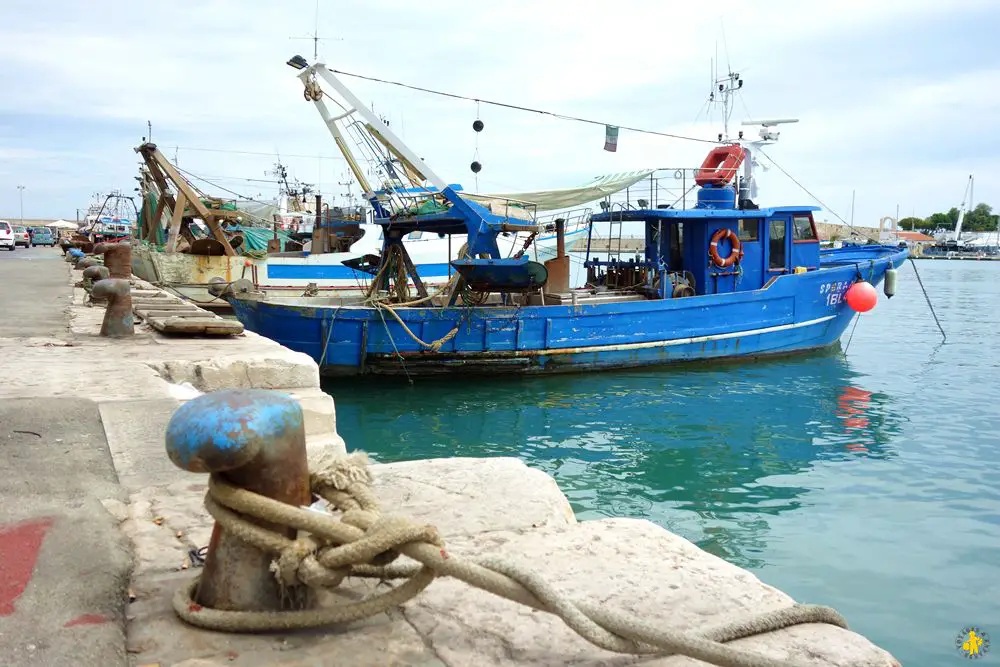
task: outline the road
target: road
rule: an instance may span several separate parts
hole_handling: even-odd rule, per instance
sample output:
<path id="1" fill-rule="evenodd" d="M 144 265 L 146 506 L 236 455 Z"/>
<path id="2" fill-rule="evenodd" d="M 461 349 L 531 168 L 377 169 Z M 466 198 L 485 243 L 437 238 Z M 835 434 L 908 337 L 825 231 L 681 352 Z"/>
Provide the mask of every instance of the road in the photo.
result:
<path id="1" fill-rule="evenodd" d="M 51 397 L 21 376 L 31 373 L 32 363 L 15 363 L 32 353 L 44 360 L 44 348 L 71 342 L 66 310 L 71 294 L 61 249 L 42 247 L 0 252 L 0 371 L 6 374 L 0 382 L 0 484 L 0 662 L 4 667 L 125 666 L 128 662 L 124 647 L 124 609 L 131 558 L 129 547 L 107 507 L 121 515 L 125 498 L 116 476 L 97 404 L 85 398 Z M 88 378 L 67 372 L 69 382 L 86 382 Z"/>
<path id="2" fill-rule="evenodd" d="M 54 262 L 63 262 L 62 252 L 59 248 L 37 247 L 26 249 L 20 247 L 13 251 L 0 248 L 0 286 L 0 319 L 0 338 L 50 335 L 64 326 L 63 310 L 55 304 L 60 300 L 68 302 L 71 292 L 67 283 L 64 267 Z"/>

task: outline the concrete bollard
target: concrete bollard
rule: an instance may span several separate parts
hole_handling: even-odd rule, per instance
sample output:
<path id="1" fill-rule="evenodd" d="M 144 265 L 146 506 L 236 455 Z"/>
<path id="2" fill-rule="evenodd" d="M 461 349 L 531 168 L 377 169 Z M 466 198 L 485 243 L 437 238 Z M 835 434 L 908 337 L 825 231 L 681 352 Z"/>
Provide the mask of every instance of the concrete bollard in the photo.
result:
<path id="1" fill-rule="evenodd" d="M 82 287 L 88 292 L 92 291 L 94 283 L 109 278 L 109 271 L 105 266 L 99 265 L 95 265 L 84 268 L 82 275 Z M 92 294 L 91 299 L 96 301 Z"/>
<path id="2" fill-rule="evenodd" d="M 132 274 L 131 245 L 126 242 L 120 242 L 118 243 L 104 244 L 103 252 L 104 256 L 104 265 L 109 269 L 111 278 L 123 279 L 127 280 L 131 278 Z"/>
<path id="3" fill-rule="evenodd" d="M 98 299 L 107 299 L 108 303 L 100 332 L 100 336 L 119 338 L 128 337 L 134 335 L 134 320 L 130 294 L 131 288 L 128 280 L 114 279 L 105 279 L 94 283 L 91 292 L 92 296 Z"/>
<path id="4" fill-rule="evenodd" d="M 311 504 L 311 497 L 302 410 L 298 402 L 288 395 L 266 390 L 245 389 L 220 391 L 202 395 L 182 405 L 173 415 L 167 427 L 166 447 L 169 458 L 178 467 L 193 472 L 208 472 L 236 486 L 297 507 Z M 270 568 L 272 556 L 238 539 L 216 523 L 214 527 L 195 601 L 208 608 L 238 611 L 268 611 L 289 607 L 288 602 L 283 603 L 278 583 Z M 263 526 L 295 539 L 295 530 L 258 521 Z"/>
<path id="5" fill-rule="evenodd" d="M 93 266 L 99 266 L 101 265 L 100 261 L 93 257 L 82 257 L 74 264 L 74 269 L 79 270 L 84 270 Z"/>

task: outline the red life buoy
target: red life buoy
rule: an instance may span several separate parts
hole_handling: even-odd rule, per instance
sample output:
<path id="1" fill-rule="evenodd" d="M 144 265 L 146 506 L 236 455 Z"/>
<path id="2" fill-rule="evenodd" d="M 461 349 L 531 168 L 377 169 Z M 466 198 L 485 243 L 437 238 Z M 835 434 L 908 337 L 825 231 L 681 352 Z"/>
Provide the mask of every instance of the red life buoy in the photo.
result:
<path id="1" fill-rule="evenodd" d="M 712 236 L 708 253 L 711 260 L 718 268 L 726 268 L 739 263 L 743 255 L 740 241 L 738 237 L 732 230 L 723 228 L 716 231 Z M 728 256 L 722 259 L 718 251 L 718 242 L 727 237 L 731 244 L 731 250 Z"/>
<path id="2" fill-rule="evenodd" d="M 726 146 L 719 146 L 710 151 L 701 166 L 696 172 L 695 177 L 696 184 L 701 185 L 726 186 L 734 177 L 738 168 L 742 163 L 745 157 L 745 150 L 737 144 L 731 144 Z"/>

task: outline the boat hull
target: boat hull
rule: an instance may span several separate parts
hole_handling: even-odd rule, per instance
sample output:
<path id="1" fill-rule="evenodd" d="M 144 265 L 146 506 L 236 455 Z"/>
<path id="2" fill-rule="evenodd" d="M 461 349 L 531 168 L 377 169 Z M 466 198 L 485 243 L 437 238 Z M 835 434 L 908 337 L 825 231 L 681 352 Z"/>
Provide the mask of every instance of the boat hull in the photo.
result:
<path id="1" fill-rule="evenodd" d="M 856 314 L 844 302 L 844 294 L 859 274 L 874 284 L 881 284 L 886 268 L 899 266 L 906 258 L 906 250 L 883 248 L 828 257 L 826 266 L 817 271 L 779 276 L 764 289 L 676 299 L 617 301 L 588 304 L 582 296 L 579 305 L 528 306 L 517 308 L 406 308 L 395 311 L 405 327 L 388 310 L 362 306 L 325 304 L 322 299 L 279 300 L 244 297 L 230 299 L 237 317 L 249 329 L 314 358 L 325 375 L 396 374 L 418 375 L 499 373 L 534 374 L 638 367 L 705 360 L 789 354 L 823 348 L 836 344 Z"/>

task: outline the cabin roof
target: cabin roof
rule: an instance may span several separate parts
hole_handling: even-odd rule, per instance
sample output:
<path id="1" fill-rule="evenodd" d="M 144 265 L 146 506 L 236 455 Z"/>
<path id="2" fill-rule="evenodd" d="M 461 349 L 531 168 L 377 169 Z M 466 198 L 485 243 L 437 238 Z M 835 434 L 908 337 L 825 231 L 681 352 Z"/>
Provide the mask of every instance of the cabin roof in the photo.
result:
<path id="1" fill-rule="evenodd" d="M 692 219 L 745 218 L 766 218 L 783 213 L 802 213 L 822 210 L 818 206 L 804 205 L 800 206 L 783 206 L 754 209 L 708 208 L 672 209 L 643 209 L 596 213 L 592 215 L 592 220 L 596 222 L 605 222 L 611 220 L 612 214 L 615 221 L 640 221 L 654 219 L 687 220 Z"/>
<path id="2" fill-rule="evenodd" d="M 898 231 L 896 234 L 899 239 L 902 240 L 918 242 L 935 241 L 934 237 L 919 232 L 905 231 Z"/>

